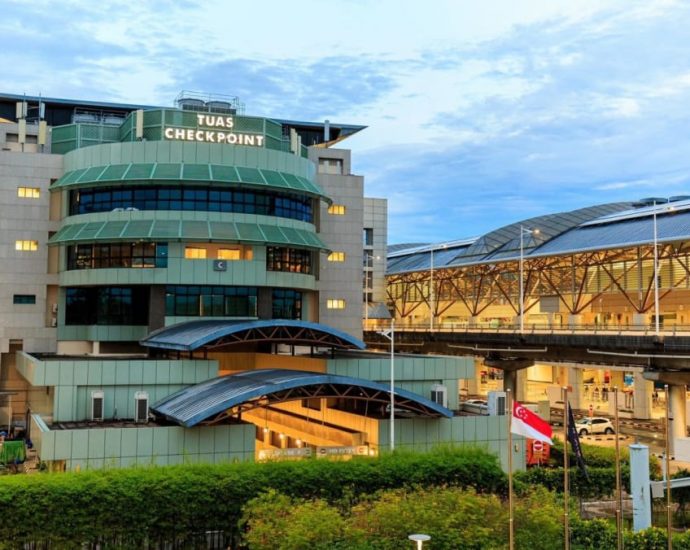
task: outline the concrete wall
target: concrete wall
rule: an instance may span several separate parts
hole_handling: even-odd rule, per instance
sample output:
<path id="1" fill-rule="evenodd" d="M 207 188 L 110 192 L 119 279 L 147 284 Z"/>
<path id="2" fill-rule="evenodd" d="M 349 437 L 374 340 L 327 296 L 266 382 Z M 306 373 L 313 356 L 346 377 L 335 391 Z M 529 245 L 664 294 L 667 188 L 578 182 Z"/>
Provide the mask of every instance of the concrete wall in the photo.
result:
<path id="1" fill-rule="evenodd" d="M 38 415 L 32 415 L 32 435 L 39 459 L 43 461 L 65 461 L 66 470 L 93 468 L 124 467 L 139 465 L 169 465 L 189 463 L 219 463 L 233 461 L 254 461 L 255 441 L 255 427 L 250 424 L 187 428 L 175 426 L 153 427 L 94 428 L 77 430 L 50 430 Z"/>
<path id="2" fill-rule="evenodd" d="M 315 372 L 326 372 L 326 361 L 323 359 L 299 356 L 267 354 L 247 352 L 224 353 L 222 352 L 208 352 L 208 358 L 217 361 L 219 368 L 221 374 L 230 374 L 235 372 L 253 369 L 264 369 L 277 368 L 308 371 Z"/>
<path id="3" fill-rule="evenodd" d="M 319 235 L 333 252 L 344 252 L 345 262 L 328 262 L 326 254 L 321 255 L 318 287 L 320 292 L 319 315 L 319 322 L 344 331 L 358 338 L 362 338 L 362 287 L 363 215 L 363 177 L 351 175 L 350 150 L 316 148 L 312 147 L 309 151 L 309 158 L 318 166 L 321 159 L 333 159 L 342 161 L 342 174 L 325 173 L 323 166 L 316 180 L 335 205 L 345 206 L 345 215 L 328 214 L 328 205 L 322 203 L 320 210 L 320 220 Z M 328 299 L 339 299 L 345 302 L 345 309 L 327 309 Z"/>
<path id="4" fill-rule="evenodd" d="M 507 416 L 482 416 L 470 417 L 459 416 L 451 418 L 433 419 L 427 418 L 395 419 L 395 450 L 428 451 L 435 447 L 444 445 L 461 446 L 473 445 L 483 448 L 500 457 L 503 469 L 507 470 L 508 463 L 507 432 Z M 513 449 L 513 471 L 526 469 L 525 438 L 515 436 L 513 441 L 518 450 Z M 379 447 L 384 452 L 390 448 L 390 420 L 381 420 L 379 424 Z"/>
<path id="5" fill-rule="evenodd" d="M 55 329 L 51 328 L 52 304 L 48 302 L 48 285 L 57 285 L 57 275 L 48 273 L 48 249 L 46 245 L 50 232 L 58 230 L 58 223 L 49 220 L 49 188 L 51 180 L 62 175 L 62 157 L 57 155 L 14 152 L 0 150 L 0 260 L 0 342 L 0 353 L 8 353 L 10 340 L 22 340 L 24 349 L 43 352 L 55 350 Z M 40 194 L 38 198 L 18 197 L 18 187 L 37 188 Z M 13 304 L 13 295 L 35 295 L 35 304 Z M 38 243 L 37 250 L 16 250 L 15 241 L 34 241 Z M 0 146 L 4 146 L 3 142 L 4 134 L 0 134 Z M 0 132 L 7 126 L 0 123 Z"/>
<path id="6" fill-rule="evenodd" d="M 472 358 L 462 357 L 436 356 L 421 356 L 396 356 L 394 361 L 395 367 L 395 386 L 412 392 L 429 399 L 432 386 L 439 383 L 447 387 L 448 393 L 448 407 L 453 410 L 458 410 L 458 380 L 474 378 L 474 362 Z M 384 383 L 390 381 L 390 356 L 381 353 L 380 358 L 361 358 L 328 360 L 327 368 L 329 373 L 366 379 Z"/>
<path id="7" fill-rule="evenodd" d="M 218 362 L 210 360 L 158 360 L 130 359 L 116 360 L 92 358 L 81 360 L 55 360 L 41 361 L 25 353 L 19 353 L 17 357 L 17 370 L 32 387 L 53 387 L 52 411 L 32 407 L 55 422 L 85 421 L 90 418 L 90 400 L 92 391 L 100 390 L 104 392 L 104 418 L 134 418 L 134 396 L 137 391 L 149 392 L 149 404 L 154 403 L 189 385 L 199 383 L 218 376 Z"/>
<path id="8" fill-rule="evenodd" d="M 387 199 L 365 197 L 363 204 L 363 227 L 373 229 L 373 244 L 370 246 L 364 246 L 365 250 L 369 250 L 372 256 L 372 260 L 369 266 L 364 266 L 365 273 L 368 270 L 372 272 L 373 285 L 370 290 L 372 297 L 372 303 L 385 303 L 387 299 L 385 273 L 387 261 Z"/>

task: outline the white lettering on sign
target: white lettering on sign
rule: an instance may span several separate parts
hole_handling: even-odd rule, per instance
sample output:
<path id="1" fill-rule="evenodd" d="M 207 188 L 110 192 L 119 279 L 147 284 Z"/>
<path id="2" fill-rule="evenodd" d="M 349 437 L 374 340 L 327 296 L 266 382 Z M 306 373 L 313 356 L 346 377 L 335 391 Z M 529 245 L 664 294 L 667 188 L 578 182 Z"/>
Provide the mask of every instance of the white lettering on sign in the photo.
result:
<path id="1" fill-rule="evenodd" d="M 265 143 L 265 136 L 254 134 L 248 134 L 229 132 L 214 130 L 177 128 L 165 127 L 163 133 L 166 140 L 176 140 L 224 144 L 263 147 Z"/>
<path id="2" fill-rule="evenodd" d="M 197 114 L 197 120 L 198 126 L 204 127 L 223 128 L 234 128 L 234 122 L 233 117 L 227 116 L 226 117 L 211 115 L 201 114 Z"/>
<path id="3" fill-rule="evenodd" d="M 222 116 L 206 114 L 197 114 L 197 129 L 186 128 L 164 127 L 163 134 L 166 140 L 175 140 L 248 146 L 261 147 L 265 146 L 265 135 L 238 133 L 230 131 L 234 126 L 234 118 L 231 116 Z"/>

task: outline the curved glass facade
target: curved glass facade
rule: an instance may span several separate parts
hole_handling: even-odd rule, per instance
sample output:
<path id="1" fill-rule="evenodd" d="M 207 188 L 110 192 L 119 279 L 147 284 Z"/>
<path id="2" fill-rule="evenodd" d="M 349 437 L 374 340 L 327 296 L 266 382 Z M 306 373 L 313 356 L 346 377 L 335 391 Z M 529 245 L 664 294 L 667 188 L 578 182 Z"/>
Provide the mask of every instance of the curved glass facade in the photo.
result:
<path id="1" fill-rule="evenodd" d="M 257 301 L 258 291 L 256 287 L 203 286 L 199 285 L 168 285 L 166 289 L 166 316 L 218 317 L 226 316 L 233 317 L 257 317 Z"/>
<path id="2" fill-rule="evenodd" d="M 144 325 L 148 324 L 149 304 L 149 288 L 144 286 L 110 286 L 108 287 L 69 287 L 65 289 L 66 293 L 65 325 Z"/>
<path id="3" fill-rule="evenodd" d="M 163 186 L 112 186 L 72 190 L 69 194 L 69 215 L 73 215 L 112 211 L 120 209 L 194 211 L 238 213 L 256 214 L 288 218 L 313 223 L 313 199 L 284 193 L 255 191 L 243 189 L 232 190 L 218 187 L 204 186 L 167 185 Z"/>
<path id="4" fill-rule="evenodd" d="M 311 252 L 307 250 L 282 247 L 272 247 L 268 246 L 266 256 L 266 269 L 269 271 L 288 272 L 310 274 L 312 273 L 312 256 Z"/>
<path id="5" fill-rule="evenodd" d="M 82 244 L 67 247 L 67 270 L 114 268 L 166 268 L 168 264 L 168 243 L 150 243 L 138 242 L 136 243 L 116 243 Z"/>

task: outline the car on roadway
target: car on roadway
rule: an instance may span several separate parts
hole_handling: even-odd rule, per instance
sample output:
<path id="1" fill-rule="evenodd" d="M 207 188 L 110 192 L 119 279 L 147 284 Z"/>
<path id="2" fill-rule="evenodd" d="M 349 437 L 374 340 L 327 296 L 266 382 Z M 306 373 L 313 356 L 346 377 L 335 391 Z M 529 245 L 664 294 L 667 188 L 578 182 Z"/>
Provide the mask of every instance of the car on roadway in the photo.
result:
<path id="1" fill-rule="evenodd" d="M 461 409 L 466 412 L 469 412 L 477 414 L 488 415 L 488 402 L 483 399 L 469 399 L 461 402 Z"/>
<path id="2" fill-rule="evenodd" d="M 600 417 L 587 417 L 579 420 L 575 423 L 576 430 L 580 436 L 595 434 L 614 434 L 615 432 L 614 428 L 611 422 L 608 418 Z"/>

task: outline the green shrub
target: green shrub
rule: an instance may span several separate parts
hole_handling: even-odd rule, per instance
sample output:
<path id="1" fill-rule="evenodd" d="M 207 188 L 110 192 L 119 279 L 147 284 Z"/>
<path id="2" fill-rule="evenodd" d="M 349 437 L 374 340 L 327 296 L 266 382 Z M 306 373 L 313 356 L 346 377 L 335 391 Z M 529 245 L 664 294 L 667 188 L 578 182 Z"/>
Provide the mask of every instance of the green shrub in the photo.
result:
<path id="1" fill-rule="evenodd" d="M 573 550 L 599 550 L 609 548 L 615 548 L 617 543 L 617 536 L 615 524 L 612 524 L 608 521 L 602 519 L 582 520 L 576 518 L 570 522 L 571 534 L 571 541 Z"/>
<path id="2" fill-rule="evenodd" d="M 478 550 L 506 548 L 508 543 L 508 504 L 493 495 L 481 495 L 471 490 L 448 487 L 410 490 L 398 489 L 384 491 L 365 499 L 350 510 L 338 513 L 336 508 L 321 500 L 307 502 L 271 492 L 251 501 L 245 509 L 243 524 L 245 529 L 244 544 L 251 550 L 277 549 L 284 550 L 300 550 L 304 548 L 338 548 L 378 550 L 396 550 L 407 547 L 409 534 L 419 532 L 432 536 L 428 547 L 437 550 Z M 542 488 L 538 488 L 523 499 L 517 499 L 515 509 L 515 547 L 533 550 L 549 550 L 562 546 L 562 508 L 560 500 Z"/>
<path id="3" fill-rule="evenodd" d="M 590 499 L 608 497 L 615 495 L 616 480 L 614 468 L 588 468 L 588 479 L 583 475 L 578 468 L 569 468 L 570 490 L 573 496 Z M 536 485 L 541 485 L 552 491 L 563 493 L 564 472 L 563 468 L 532 468 L 526 471 L 516 472 L 514 476 L 517 490 Z M 621 476 L 623 487 L 629 486 L 629 469 L 625 465 L 621 471 Z"/>
<path id="4" fill-rule="evenodd" d="M 310 460 L 293 462 L 246 463 L 117 469 L 34 476 L 7 476 L 0 480 L 0 541 L 16 541 L 16 547 L 25 541 L 46 541 L 62 548 L 79 547 L 82 542 L 118 540 L 121 547 L 142 547 L 146 540 L 166 541 L 176 537 L 183 539 L 208 530 L 222 530 L 237 537 L 237 525 L 246 503 L 268 489 L 274 489 L 286 495 L 307 499 L 321 498 L 330 503 L 352 501 L 363 495 L 390 488 L 443 485 L 472 488 L 479 493 L 506 493 L 506 477 L 500 468 L 497 457 L 479 449 L 441 449 L 423 454 L 397 453 L 376 458 L 360 458 L 349 461 Z"/>
<path id="5" fill-rule="evenodd" d="M 317 550 L 326 550 L 353 547 L 346 529 L 345 521 L 336 508 L 327 504 L 324 500 L 305 501 L 291 498 L 272 490 L 249 501 L 244 509 L 240 525 L 244 532 L 243 542 L 251 549 L 282 550 L 300 550 L 306 548 Z"/>

